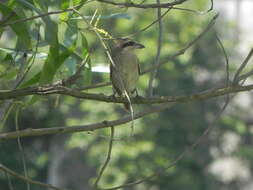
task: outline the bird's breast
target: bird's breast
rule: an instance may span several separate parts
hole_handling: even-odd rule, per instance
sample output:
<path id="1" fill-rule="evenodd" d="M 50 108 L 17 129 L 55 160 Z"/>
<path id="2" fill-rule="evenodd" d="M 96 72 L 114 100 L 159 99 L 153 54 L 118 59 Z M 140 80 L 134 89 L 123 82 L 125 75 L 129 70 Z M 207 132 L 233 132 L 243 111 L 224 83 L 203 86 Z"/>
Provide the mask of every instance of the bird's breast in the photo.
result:
<path id="1" fill-rule="evenodd" d="M 111 74 L 115 75 L 117 71 L 119 72 L 121 79 L 119 77 L 113 77 L 123 81 L 124 87 L 121 87 L 123 86 L 118 83 L 117 89 L 118 87 L 122 92 L 124 88 L 125 88 L 128 93 L 130 94 L 136 87 L 139 75 L 138 66 L 138 61 L 137 57 L 134 53 L 128 52 L 122 52 L 122 53 L 115 57 L 114 58 L 115 65 L 117 69 L 112 69 L 115 71 Z"/>

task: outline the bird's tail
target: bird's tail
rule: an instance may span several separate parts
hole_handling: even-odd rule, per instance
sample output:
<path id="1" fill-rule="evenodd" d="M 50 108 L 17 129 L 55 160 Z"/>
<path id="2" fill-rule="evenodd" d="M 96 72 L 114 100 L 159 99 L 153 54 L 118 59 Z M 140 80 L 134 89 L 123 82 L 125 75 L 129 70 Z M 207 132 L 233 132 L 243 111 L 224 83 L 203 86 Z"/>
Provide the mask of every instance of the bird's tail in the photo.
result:
<path id="1" fill-rule="evenodd" d="M 124 107 L 129 113 L 130 111 L 130 103 L 124 103 Z"/>

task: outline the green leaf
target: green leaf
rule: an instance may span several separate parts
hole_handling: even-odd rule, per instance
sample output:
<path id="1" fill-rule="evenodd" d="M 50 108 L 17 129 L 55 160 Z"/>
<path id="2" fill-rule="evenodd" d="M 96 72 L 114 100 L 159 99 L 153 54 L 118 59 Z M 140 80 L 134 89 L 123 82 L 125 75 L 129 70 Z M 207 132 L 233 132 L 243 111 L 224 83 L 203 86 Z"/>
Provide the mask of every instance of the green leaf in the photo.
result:
<path id="1" fill-rule="evenodd" d="M 58 39 L 57 37 L 58 33 L 58 29 L 57 24 L 53 21 L 51 20 L 49 16 L 44 16 L 46 17 L 41 17 L 42 19 L 45 23 L 46 24 L 45 29 L 45 40 L 51 45 L 57 45 L 58 43 Z M 34 4 L 39 7 L 42 9 L 40 9 L 36 7 L 32 4 L 27 1 L 23 0 L 17 0 L 20 4 L 34 11 L 38 14 L 43 14 L 48 11 L 46 10 L 48 9 L 47 5 L 45 1 L 34 1 Z M 45 11 L 42 11 L 43 10 Z"/>
<path id="2" fill-rule="evenodd" d="M 30 37 L 28 28 L 25 23 L 16 23 L 11 25 L 10 24 L 11 29 L 15 32 L 23 46 L 27 48 L 27 49 L 30 48 L 31 44 L 31 37 Z M 9 22 L 15 21 L 21 19 L 14 11 L 4 4 L 2 3 L 0 3 L 0 10 L 4 17 L 6 17 L 10 16 Z"/>
<path id="3" fill-rule="evenodd" d="M 0 62 L 1 60 L 0 69 L 0 78 L 7 80 L 10 80 L 15 78 L 17 74 L 18 70 L 18 69 L 11 64 L 14 63 L 13 56 L 12 58 L 11 54 L 7 53 L 7 52 L 2 50 L 1 48 L 0 51 Z"/>
<path id="4" fill-rule="evenodd" d="M 72 3 L 73 1 L 73 6 L 75 6 L 81 3 L 81 2 L 85 2 L 86 1 L 78 0 L 73 0 Z"/>
<path id="5" fill-rule="evenodd" d="M 63 9 L 63 10 L 68 8 L 69 6 L 70 1 L 68 0 L 62 0 L 60 1 L 61 5 L 60 3 L 61 9 Z"/>
<path id="6" fill-rule="evenodd" d="M 45 84 L 48 83 L 52 81 L 55 74 L 57 70 L 57 65 L 61 63 L 57 62 L 59 61 L 59 49 L 58 45 L 56 46 L 50 46 L 50 48 L 48 56 L 43 66 L 43 67 L 39 83 L 41 84 Z"/>
<path id="7" fill-rule="evenodd" d="M 74 51 L 73 51 L 71 55 L 72 57 L 79 61 L 82 61 L 83 60 L 81 56 L 77 53 Z M 68 48 L 65 46 L 61 44 L 59 44 L 60 50 L 62 51 L 66 51 Z"/>
<path id="8" fill-rule="evenodd" d="M 34 5 L 29 2 L 25 0 L 16 0 L 17 2 L 23 6 L 36 12 L 38 13 L 36 14 L 42 14 L 43 12 L 39 9 L 34 6 Z M 43 17 L 42 18 L 43 20 Z"/>
<path id="9" fill-rule="evenodd" d="M 58 35 L 58 28 L 57 24 L 53 21 L 51 19 L 49 16 L 45 16 L 47 17 L 42 17 L 42 18 L 45 23 L 45 39 L 48 43 L 50 45 L 49 50 L 49 52 L 46 60 L 43 66 L 40 76 L 39 83 L 42 84 L 50 83 L 53 79 L 55 74 L 59 67 L 62 63 L 64 59 L 60 58 L 65 56 L 60 56 L 59 50 Z M 39 14 L 44 14 L 42 13 L 47 12 L 48 6 L 46 2 L 42 1 L 34 1 L 35 6 L 32 4 L 26 1 L 22 0 L 18 0 L 18 2 L 27 7 L 33 10 Z M 38 82 L 38 78 L 36 77 L 32 79 L 34 80 L 28 80 L 32 83 L 29 83 L 29 84 Z M 45 11 L 41 11 L 41 10 L 41 9 Z"/>
<path id="10" fill-rule="evenodd" d="M 4 79 L 6 80 L 10 80 L 15 78 L 17 76 L 18 70 L 17 68 L 13 68 L 9 70 L 8 69 L 8 73 L 7 71 L 5 76 L 4 74 Z"/>
<path id="11" fill-rule="evenodd" d="M 55 48 L 54 48 L 51 46 L 49 54 L 47 59 L 43 67 L 43 68 L 40 80 L 40 84 L 45 84 L 50 82 L 53 80 L 54 76 L 59 68 L 60 68 L 67 58 L 72 54 L 75 49 L 75 46 L 71 46 L 70 48 L 66 49 L 59 54 L 59 47 Z"/>
<path id="12" fill-rule="evenodd" d="M 68 0 L 61 0 L 60 2 L 60 6 L 62 10 L 64 10 L 68 8 L 70 3 L 70 1 Z M 70 13 L 66 12 L 64 12 L 60 14 L 60 20 L 63 21 L 67 21 L 68 19 L 68 14 Z"/>
<path id="13" fill-rule="evenodd" d="M 31 86 L 39 82 L 39 81 L 41 77 L 41 71 L 36 74 L 29 80 L 20 85 L 20 88 L 23 88 Z"/>

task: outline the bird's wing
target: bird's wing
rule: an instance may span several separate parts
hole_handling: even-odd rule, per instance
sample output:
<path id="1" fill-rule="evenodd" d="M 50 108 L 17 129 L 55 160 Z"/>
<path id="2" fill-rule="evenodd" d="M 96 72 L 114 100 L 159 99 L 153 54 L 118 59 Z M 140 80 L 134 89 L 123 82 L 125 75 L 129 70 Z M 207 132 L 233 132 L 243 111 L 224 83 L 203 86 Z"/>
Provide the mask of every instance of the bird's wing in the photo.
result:
<path id="1" fill-rule="evenodd" d="M 138 64 L 138 72 L 139 76 L 141 74 L 141 70 L 139 62 Z"/>
<path id="2" fill-rule="evenodd" d="M 112 83 L 113 88 L 114 88 L 119 96 L 123 95 L 122 94 L 122 90 L 121 92 L 120 88 L 118 88 L 116 84 L 113 82 L 117 82 L 117 79 L 113 79 L 113 72 L 117 72 L 115 68 L 114 69 L 112 64 L 110 64 L 110 79 Z M 114 73 L 114 78 L 116 76 Z"/>

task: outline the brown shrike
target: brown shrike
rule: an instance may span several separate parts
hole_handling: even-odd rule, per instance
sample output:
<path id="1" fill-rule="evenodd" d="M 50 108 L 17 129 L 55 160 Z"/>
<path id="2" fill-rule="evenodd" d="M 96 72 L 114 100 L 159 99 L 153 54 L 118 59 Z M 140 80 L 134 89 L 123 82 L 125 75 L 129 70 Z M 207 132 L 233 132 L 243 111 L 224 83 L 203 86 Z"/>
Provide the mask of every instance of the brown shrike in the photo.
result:
<path id="1" fill-rule="evenodd" d="M 136 49 L 140 49 L 144 48 L 144 45 L 138 43 L 126 38 L 116 39 L 116 44 L 114 48 L 112 50 L 112 58 L 114 63 L 110 65 L 110 78 L 113 86 L 114 92 L 115 94 L 115 90 L 119 96 L 126 97 L 126 92 L 128 96 L 129 98 L 135 91 L 137 94 L 136 87 L 140 72 L 140 69 L 137 56 L 136 57 L 135 51 Z M 130 110 L 130 104 L 128 103 L 124 103 L 126 110 Z"/>

